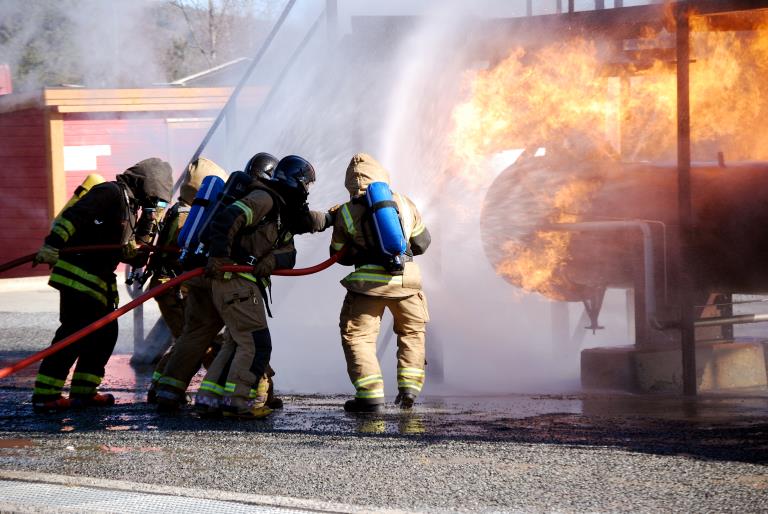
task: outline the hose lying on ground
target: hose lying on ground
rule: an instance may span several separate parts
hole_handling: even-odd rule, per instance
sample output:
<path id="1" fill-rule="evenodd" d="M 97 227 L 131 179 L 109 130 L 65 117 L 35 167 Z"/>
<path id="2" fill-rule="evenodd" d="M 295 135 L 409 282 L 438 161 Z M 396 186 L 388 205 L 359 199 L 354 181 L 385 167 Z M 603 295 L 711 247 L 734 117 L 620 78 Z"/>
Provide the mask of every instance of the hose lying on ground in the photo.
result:
<path id="1" fill-rule="evenodd" d="M 187 280 L 200 275 L 204 272 L 204 268 L 197 268 L 182 274 L 150 290 L 109 314 L 46 348 L 10 366 L 0 369 L 0 379 L 4 378 L 72 344 L 81 338 L 102 327 L 162 292 Z M 273 271 L 271 275 L 288 276 L 301 276 L 316 273 L 329 267 L 336 262 L 345 252 L 344 248 L 328 259 L 312 267 L 295 269 L 278 269 Z M 226 272 L 243 272 L 247 273 L 253 270 L 252 266 L 231 265 L 221 267 Z"/>

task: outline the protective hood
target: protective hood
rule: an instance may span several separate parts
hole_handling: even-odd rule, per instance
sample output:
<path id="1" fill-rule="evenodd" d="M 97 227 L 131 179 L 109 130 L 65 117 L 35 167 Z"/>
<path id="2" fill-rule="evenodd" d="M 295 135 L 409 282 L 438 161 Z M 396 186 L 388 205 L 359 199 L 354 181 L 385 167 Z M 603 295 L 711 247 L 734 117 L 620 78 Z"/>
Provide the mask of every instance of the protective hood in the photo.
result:
<path id="1" fill-rule="evenodd" d="M 180 199 L 186 203 L 191 205 L 203 180 L 206 176 L 213 175 L 217 176 L 226 182 L 228 173 L 214 162 L 204 157 L 200 157 L 188 165 L 185 181 L 181 186 L 180 191 Z"/>
<path id="2" fill-rule="evenodd" d="M 358 153 L 353 156 L 346 171 L 345 182 L 345 187 L 349 192 L 351 197 L 355 197 L 365 193 L 367 187 L 370 183 L 377 182 L 384 182 L 389 183 L 389 174 L 385 168 L 372 157 L 365 153 Z"/>
<path id="3" fill-rule="evenodd" d="M 142 204 L 146 204 L 150 199 L 155 198 L 169 203 L 172 194 L 173 182 L 171 166 L 166 162 L 158 158 L 150 158 L 139 162 L 116 176 L 116 180 L 126 185 L 136 199 Z"/>

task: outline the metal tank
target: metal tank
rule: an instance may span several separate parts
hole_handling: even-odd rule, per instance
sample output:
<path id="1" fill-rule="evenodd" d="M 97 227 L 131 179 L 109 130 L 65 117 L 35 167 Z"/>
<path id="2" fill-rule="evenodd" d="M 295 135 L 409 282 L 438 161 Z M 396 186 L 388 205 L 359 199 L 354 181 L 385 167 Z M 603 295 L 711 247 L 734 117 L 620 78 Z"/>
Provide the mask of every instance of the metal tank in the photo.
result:
<path id="1" fill-rule="evenodd" d="M 677 317 L 678 263 L 679 248 L 677 218 L 677 169 L 673 164 L 631 163 L 621 162 L 606 153 L 586 157 L 556 153 L 548 156 L 522 158 L 499 175 L 488 189 L 481 215 L 481 235 L 486 256 L 498 274 L 513 285 L 561 301 L 582 301 L 593 316 L 593 328 L 597 328 L 597 315 L 605 288 L 633 288 L 636 292 L 636 319 L 641 330 L 662 329 Z M 692 261 L 686 271 L 692 274 L 699 298 L 705 298 L 708 293 L 768 293 L 768 162 L 725 163 L 721 162 L 693 164 L 691 172 L 692 205 L 694 216 L 694 229 L 690 239 Z M 551 267 L 549 278 L 541 282 L 529 280 L 539 272 L 535 265 L 517 266 L 509 264 L 527 256 Z"/>

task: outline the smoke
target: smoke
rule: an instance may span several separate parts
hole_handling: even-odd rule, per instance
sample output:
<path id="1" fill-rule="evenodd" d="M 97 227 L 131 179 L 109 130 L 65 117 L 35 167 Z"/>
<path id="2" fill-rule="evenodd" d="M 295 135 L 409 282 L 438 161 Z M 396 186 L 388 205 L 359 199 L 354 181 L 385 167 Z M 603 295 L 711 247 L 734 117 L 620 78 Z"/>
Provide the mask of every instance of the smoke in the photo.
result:
<path id="1" fill-rule="evenodd" d="M 320 211 L 349 199 L 342 180 L 350 157 L 357 152 L 370 152 L 390 170 L 394 189 L 410 196 L 418 205 L 434 238 L 426 255 L 417 259 L 424 275 L 431 319 L 428 329 L 428 382 L 424 393 L 558 391 L 578 389 L 579 337 L 569 348 L 567 339 L 553 345 L 551 302 L 537 295 L 524 295 L 497 276 L 483 253 L 480 237 L 480 210 L 489 182 L 472 186 L 458 178 L 448 139 L 452 109 L 466 95 L 467 71 L 488 64 L 477 62 L 472 42 L 478 16 L 522 15 L 525 2 L 437 2 L 416 24 L 382 27 L 355 18 L 353 30 L 334 45 L 322 28 L 274 91 L 266 108 L 255 104 L 247 89 L 237 108 L 236 136 L 218 134 L 205 153 L 212 158 L 242 164 L 256 151 L 302 155 L 314 163 L 319 177 L 310 195 L 310 206 Z M 345 290 L 338 283 L 351 269 L 336 265 L 323 273 L 303 278 L 275 278 L 273 286 L 273 365 L 278 389 L 285 391 L 340 393 L 351 391 L 339 338 L 338 317 Z M 295 29 L 288 38 L 276 40 L 264 66 L 257 69 L 251 88 L 279 75 L 323 6 L 313 10 L 304 5 L 301 10 L 302 22 L 291 22 Z M 587 339 L 586 344 L 627 342 L 623 292 L 609 294 L 602 320 L 611 330 Z M 299 267 L 326 259 L 330 233 L 298 236 Z M 379 344 L 388 344 L 381 361 L 388 394 L 395 393 L 395 343 L 388 314 L 384 317 Z M 366 10 L 370 3 L 359 2 L 353 8 L 340 3 L 341 18 L 346 14 L 382 14 L 382 7 Z M 571 306 L 568 335 L 577 328 L 578 307 Z M 443 385 L 434 379 L 443 373 Z"/>
<path id="2" fill-rule="evenodd" d="M 0 62 L 10 64 L 16 91 L 31 91 L 47 86 L 74 84 L 92 87 L 130 87 L 166 81 L 154 43 L 153 34 L 157 29 L 153 15 L 157 2 L 142 0 L 126 2 L 106 2 L 94 0 L 40 0 L 33 2 L 4 0 L 0 5 Z"/>

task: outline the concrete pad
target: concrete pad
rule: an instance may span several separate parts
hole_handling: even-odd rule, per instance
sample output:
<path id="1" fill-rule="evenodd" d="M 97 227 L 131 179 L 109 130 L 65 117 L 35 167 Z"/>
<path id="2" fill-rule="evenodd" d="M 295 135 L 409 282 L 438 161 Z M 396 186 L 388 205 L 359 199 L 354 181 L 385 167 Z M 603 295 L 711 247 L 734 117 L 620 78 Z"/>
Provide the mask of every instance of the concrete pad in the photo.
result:
<path id="1" fill-rule="evenodd" d="M 592 389 L 634 390 L 635 374 L 632 358 L 635 346 L 621 346 L 617 347 L 593 348 L 582 350 L 581 355 L 581 379 L 582 387 Z"/>
<path id="2" fill-rule="evenodd" d="M 630 346 L 608 348 L 593 348 L 582 352 L 582 385 L 586 388 L 603 388 L 633 391 L 681 393 L 682 389 L 682 361 L 679 349 L 656 348 L 652 349 L 640 349 Z M 698 391 L 724 391 L 747 388 L 768 388 L 764 344 L 759 342 L 727 342 L 722 343 L 698 344 L 696 351 L 697 373 Z"/>

